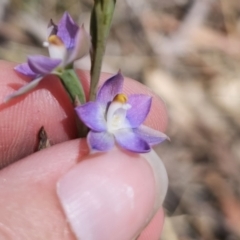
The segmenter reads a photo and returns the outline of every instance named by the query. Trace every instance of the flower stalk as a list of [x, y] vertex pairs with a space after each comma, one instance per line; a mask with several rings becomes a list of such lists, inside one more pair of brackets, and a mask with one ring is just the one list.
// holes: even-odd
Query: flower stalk
[[59, 76], [60, 78], [64, 87], [68, 93], [70, 98], [72, 102], [75, 107], [86, 102], [86, 100], [84, 92], [80, 81], [74, 69], [65, 69]]
[[97, 88], [99, 80], [101, 70], [102, 62], [106, 46], [106, 42], [109, 32], [111, 25], [113, 15], [116, 2], [116, 0], [94, 0], [94, 4], [91, 16], [90, 31], [92, 37], [92, 41], [91, 64], [91, 76], [90, 93], [89, 97], [90, 101], [94, 101], [96, 97]]

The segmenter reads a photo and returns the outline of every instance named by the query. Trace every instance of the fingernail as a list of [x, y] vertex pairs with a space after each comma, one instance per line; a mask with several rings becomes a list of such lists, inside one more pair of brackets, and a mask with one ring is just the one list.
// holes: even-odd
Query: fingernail
[[156, 185], [156, 197], [154, 207], [154, 215], [162, 205], [163, 202], [166, 196], [168, 187], [168, 177], [166, 169], [162, 161], [155, 151], [153, 150], [151, 150], [151, 151], [143, 156], [147, 161], [151, 167], [153, 171], [154, 176]]
[[71, 228], [77, 238], [83, 240], [113, 240], [133, 239], [137, 237], [141, 230], [149, 221], [153, 214], [153, 210], [156, 206], [156, 191], [157, 187], [155, 174], [153, 174], [152, 166], [149, 162], [143, 155], [131, 154], [127, 154], [116, 148], [106, 153], [93, 155], [82, 161], [59, 180], [57, 187], [58, 196], [63, 209], [68, 220]]

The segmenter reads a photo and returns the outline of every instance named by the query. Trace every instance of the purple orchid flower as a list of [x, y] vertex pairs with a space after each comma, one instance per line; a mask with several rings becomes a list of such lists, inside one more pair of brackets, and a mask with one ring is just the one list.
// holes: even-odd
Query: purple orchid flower
[[130, 151], [140, 153], [150, 152], [151, 146], [160, 143], [169, 137], [163, 133], [155, 130], [141, 124], [144, 122], [150, 110], [152, 99], [150, 96], [139, 94], [133, 94], [128, 97], [122, 93], [123, 81], [123, 77], [121, 73], [118, 73], [106, 81], [99, 90], [95, 102], [89, 102], [80, 106], [75, 109], [78, 116], [90, 130], [87, 137], [88, 144], [91, 151], [109, 151], [114, 145], [115, 140], [123, 148]]
[[24, 86], [14, 93], [6, 97], [5, 102], [6, 102], [13, 98], [23, 94], [29, 91], [38, 85], [45, 75], [50, 74], [58, 74], [58, 70], [63, 69], [74, 61], [81, 58], [85, 55], [88, 54], [91, 46], [90, 35], [85, 31], [84, 26], [79, 27], [73, 20], [69, 14], [66, 11], [57, 26], [51, 19], [48, 28], [48, 40], [43, 43], [44, 47], [48, 47], [50, 57], [42, 56], [41, 55], [29, 56], [27, 63], [20, 64], [15, 67], [15, 70], [20, 73], [31, 78], [33, 80], [28, 84]]

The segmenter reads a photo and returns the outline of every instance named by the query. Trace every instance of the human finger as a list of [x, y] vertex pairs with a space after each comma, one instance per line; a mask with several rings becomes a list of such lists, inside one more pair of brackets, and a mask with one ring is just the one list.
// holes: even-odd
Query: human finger
[[[0, 113], [1, 117], [0, 122], [1, 137], [0, 142], [0, 168], [1, 168], [30, 154], [36, 150], [38, 142], [37, 136], [40, 128], [44, 126], [52, 145], [54, 144], [78, 137], [75, 121], [75, 113], [69, 100], [67, 95], [58, 79], [54, 76], [48, 76], [40, 83], [38, 87], [29, 93], [17, 98], [6, 104], [3, 103], [4, 98], [23, 85], [30, 80], [23, 77], [13, 71], [14, 63], [0, 61], [0, 90]], [[162, 131], [166, 130], [167, 118], [166, 109], [164, 103], [158, 96], [154, 94], [146, 87], [134, 80], [125, 77], [124, 92], [128, 94], [135, 93], [141, 93], [153, 96], [153, 101], [150, 113], [146, 120], [145, 124], [155, 129]], [[78, 72], [86, 92], [89, 90], [89, 72], [79, 70]], [[113, 74], [101, 74], [101, 81], [105, 80]]]
[[[151, 163], [146, 154], [142, 155], [125, 152], [116, 148], [105, 154], [88, 155], [87, 143], [83, 140], [75, 140], [56, 145], [51, 148], [43, 150], [7, 167], [0, 172], [0, 190], [0, 236], [8, 236], [4, 239], [59, 239], [90, 239], [131, 239], [137, 237], [159, 208], [166, 193], [167, 182], [164, 168], [160, 173], [155, 171], [162, 168], [158, 157]], [[156, 175], [162, 176], [157, 180]], [[56, 195], [56, 185], [58, 186]]]

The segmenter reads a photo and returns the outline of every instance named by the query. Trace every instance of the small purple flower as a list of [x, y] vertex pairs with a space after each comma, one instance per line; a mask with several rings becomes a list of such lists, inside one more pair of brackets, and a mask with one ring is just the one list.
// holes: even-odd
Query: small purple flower
[[118, 73], [107, 80], [99, 90], [95, 102], [89, 102], [80, 106], [75, 109], [79, 117], [90, 130], [87, 137], [88, 145], [92, 151], [106, 151], [111, 149], [114, 145], [115, 140], [123, 148], [133, 152], [141, 153], [150, 152], [151, 146], [162, 142], [169, 138], [163, 133], [155, 130], [141, 124], [144, 122], [150, 110], [152, 99], [150, 96], [139, 94], [133, 94], [128, 97], [122, 93], [123, 81], [124, 80], [122, 74]]
[[36, 86], [42, 80], [45, 75], [50, 74], [58, 74], [59, 70], [63, 69], [74, 61], [80, 58], [89, 53], [90, 47], [91, 45], [90, 36], [85, 30], [83, 26], [79, 27], [73, 20], [69, 14], [66, 11], [57, 26], [51, 19], [48, 28], [48, 40], [44, 42], [43, 46], [48, 47], [50, 57], [42, 56], [41, 55], [29, 56], [27, 62], [16, 66], [15, 70], [20, 73], [31, 78], [33, 81], [21, 88], [17, 91], [11, 95], [7, 96], [6, 101], [23, 94], [27, 92]]

